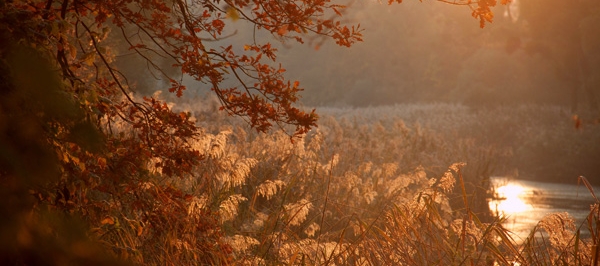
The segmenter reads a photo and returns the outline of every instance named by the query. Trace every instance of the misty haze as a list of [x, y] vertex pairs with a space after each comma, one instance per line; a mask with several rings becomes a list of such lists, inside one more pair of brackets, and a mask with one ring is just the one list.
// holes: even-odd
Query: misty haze
[[600, 265], [600, 202], [595, 193], [600, 190], [600, 3], [596, 0], [461, 0], [397, 1], [358, 0], [138, 1], [30, 1], [0, 1], [0, 190], [6, 201], [0, 205], [0, 241], [0, 265], [62, 265], [66, 264], [149, 265]]

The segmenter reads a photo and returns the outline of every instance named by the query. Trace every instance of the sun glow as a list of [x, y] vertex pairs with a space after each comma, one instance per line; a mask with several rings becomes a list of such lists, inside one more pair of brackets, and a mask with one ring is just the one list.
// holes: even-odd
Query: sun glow
[[490, 208], [495, 211], [502, 216], [508, 216], [514, 214], [521, 213], [530, 210], [531, 206], [524, 202], [521, 196], [525, 190], [525, 188], [519, 185], [513, 184], [507, 184], [496, 189], [497, 199], [490, 202]]

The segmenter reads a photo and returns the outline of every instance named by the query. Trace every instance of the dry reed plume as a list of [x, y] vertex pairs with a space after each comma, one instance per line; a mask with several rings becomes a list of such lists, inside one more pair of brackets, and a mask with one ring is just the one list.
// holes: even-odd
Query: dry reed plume
[[[495, 132], [479, 119], [493, 117], [490, 113], [474, 114], [460, 106], [434, 105], [387, 109], [370, 109], [352, 115], [342, 110], [324, 110], [320, 126], [293, 142], [283, 132], [260, 134], [247, 130], [243, 123], [213, 114], [211, 110], [195, 111], [198, 124], [205, 126], [206, 131], [190, 144], [205, 158], [192, 174], [179, 179], [166, 178], [156, 171], [135, 174], [130, 180], [136, 188], [119, 196], [98, 191], [81, 191], [86, 202], [71, 202], [68, 210], [81, 215], [90, 226], [90, 233], [116, 256], [137, 264], [162, 265], [598, 265], [599, 217], [598, 202], [592, 208], [586, 226], [593, 232], [591, 240], [580, 238], [580, 229], [566, 214], [553, 214], [543, 219], [523, 243], [517, 243], [502, 225], [503, 220], [490, 215], [486, 200], [489, 195], [489, 176], [513, 171], [508, 166], [516, 147], [504, 145], [502, 141], [516, 141], [525, 133]], [[113, 124], [113, 134], [128, 134], [129, 129]], [[98, 183], [98, 186], [120, 186], [115, 183]], [[468, 133], [465, 128], [474, 127], [475, 133]], [[498, 127], [506, 127], [501, 116]], [[156, 161], [149, 160], [148, 165], [158, 165]], [[582, 179], [586, 186], [592, 187], [586, 179]], [[496, 140], [487, 142], [482, 137]], [[524, 113], [539, 112], [535, 109]]]

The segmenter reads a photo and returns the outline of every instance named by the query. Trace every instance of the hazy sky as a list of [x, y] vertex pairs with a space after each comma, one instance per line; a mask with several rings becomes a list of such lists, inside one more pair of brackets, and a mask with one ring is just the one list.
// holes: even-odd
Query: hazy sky
[[[584, 80], [581, 59], [599, 57], [595, 49], [587, 49], [587, 54], [582, 47], [600, 47], [591, 32], [600, 28], [593, 19], [600, 16], [598, 1], [584, 0], [566, 3], [556, 0], [518, 0], [518, 7], [497, 6], [494, 10], [496, 18], [482, 30], [477, 19], [473, 18], [469, 7], [451, 5], [435, 1], [406, 1], [401, 4], [389, 5], [375, 1], [357, 1], [351, 4], [342, 17], [344, 23], [358, 25], [363, 29], [364, 41], [349, 48], [336, 46], [333, 41], [307, 37], [304, 44], [288, 41], [281, 43], [264, 32], [256, 31], [240, 20], [230, 23], [225, 32], [236, 34], [219, 42], [208, 43], [213, 47], [232, 44], [241, 52], [243, 45], [255, 41], [262, 43], [270, 42], [279, 48], [278, 64], [287, 70], [286, 76], [292, 80], [299, 80], [305, 90], [302, 94], [302, 102], [307, 105], [323, 105], [362, 106], [414, 102], [457, 102], [472, 105], [505, 104], [527, 102], [585, 106], [591, 99], [596, 99], [595, 92], [599, 86], [593, 86], [593, 75], [599, 76], [600, 63], [590, 63]], [[204, 94], [208, 87], [204, 84], [190, 84], [190, 94]], [[590, 84], [587, 91], [581, 88], [582, 80]], [[224, 85], [236, 85], [232, 78]]]

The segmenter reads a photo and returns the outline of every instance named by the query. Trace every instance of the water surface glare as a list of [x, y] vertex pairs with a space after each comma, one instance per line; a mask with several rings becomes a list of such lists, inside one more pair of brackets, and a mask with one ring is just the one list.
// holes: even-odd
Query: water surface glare
[[[590, 207], [595, 201], [592, 195], [586, 187], [582, 184], [563, 184], [505, 178], [499, 177], [493, 177], [491, 180], [492, 186], [496, 188], [496, 199], [489, 201], [489, 207], [495, 213], [508, 218], [504, 226], [509, 230], [515, 233], [518, 238], [524, 239], [541, 219], [548, 214], [559, 212], [568, 212], [575, 220], [575, 225], [578, 227], [582, 225], [590, 211]], [[581, 233], [585, 236], [590, 235], [587, 231], [587, 226], [583, 224]], [[600, 192], [600, 187], [593, 187], [595, 193]]]

